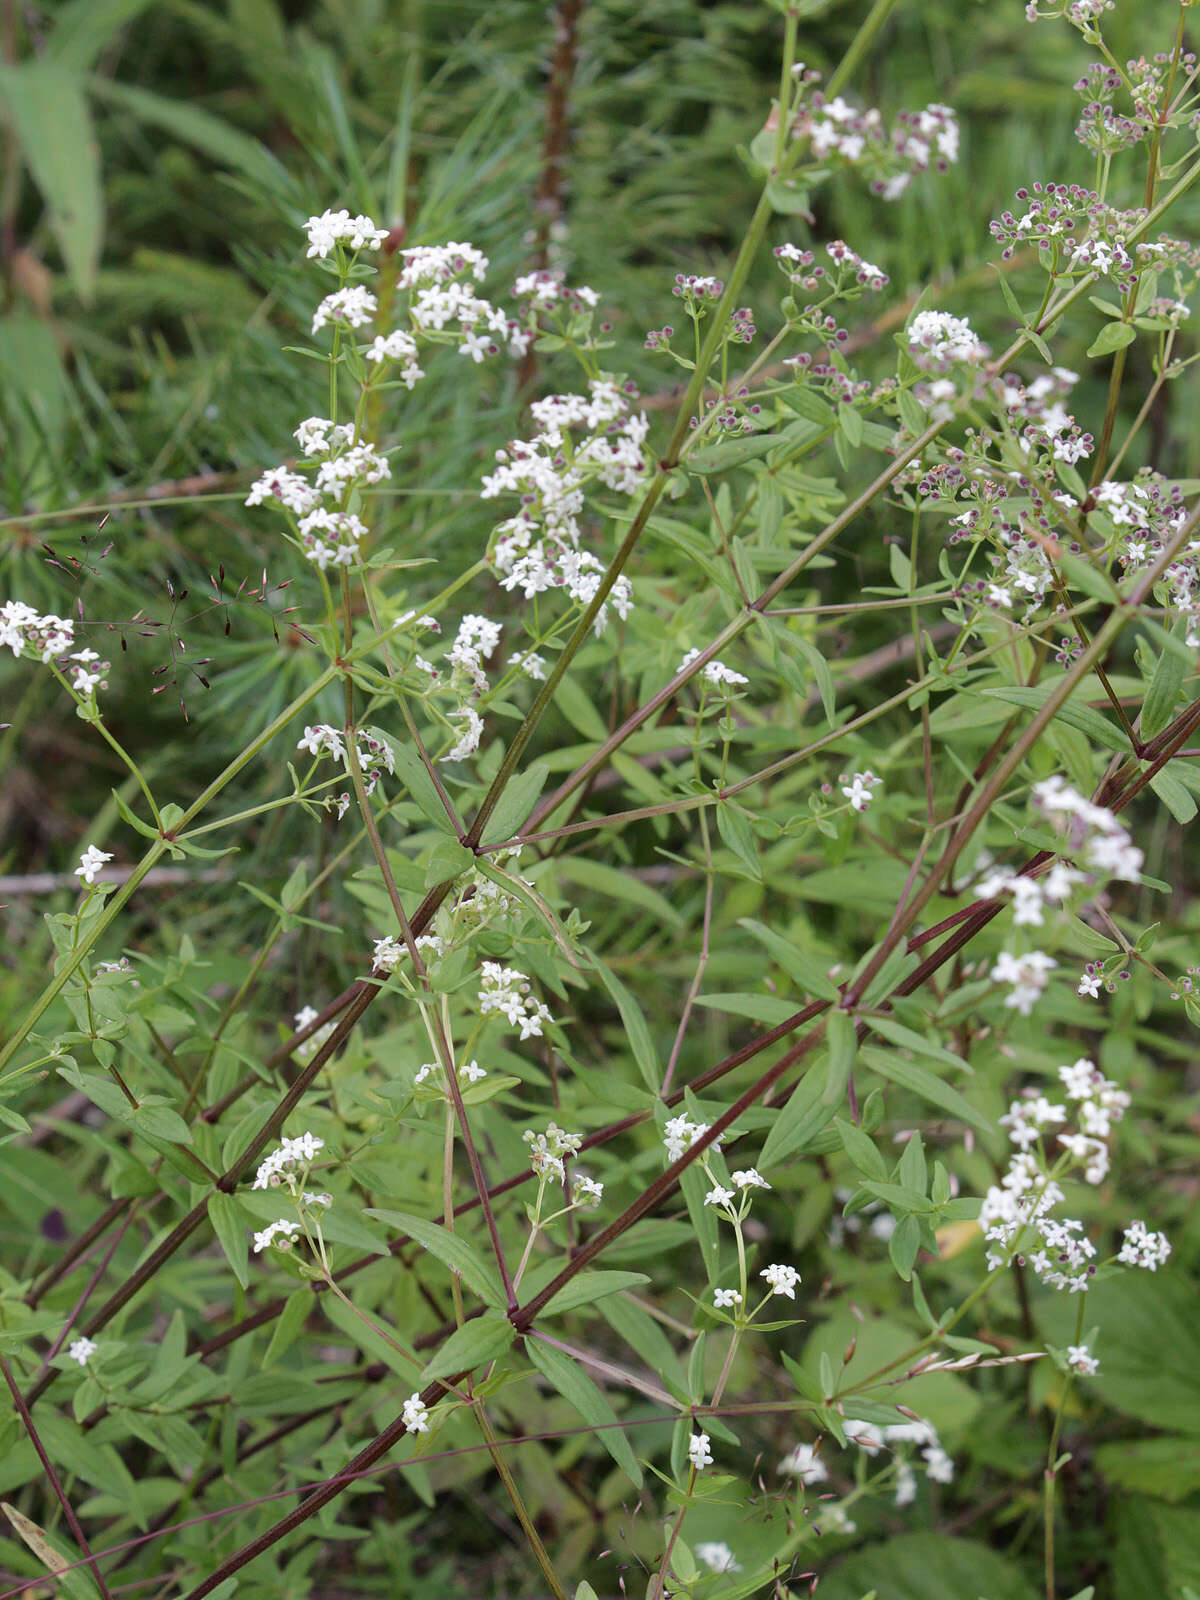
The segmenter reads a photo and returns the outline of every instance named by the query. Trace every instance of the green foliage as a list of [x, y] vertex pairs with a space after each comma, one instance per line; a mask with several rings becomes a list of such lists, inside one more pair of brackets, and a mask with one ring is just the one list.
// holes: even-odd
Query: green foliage
[[[278, 5], [277, 0], [75, 0], [14, 16], [2, 65], [0, 589], [66, 644], [3, 612], [1, 673], [0, 1356], [12, 1402], [0, 1416], [5, 1575], [83, 1597], [147, 1584], [185, 1595], [798, 1596], [989, 1600], [1188, 1600], [1200, 1592], [1196, 1026], [1197, 448], [1186, 302], [1200, 276], [1185, 7], [1120, 5], [1090, 30], [996, 6], [594, 0], [552, 16], [515, 0]], [[629, 384], [593, 431], [573, 416], [552, 449], [580, 470], [578, 524], [536, 595], [504, 564], [517, 510], [545, 533], [543, 492], [480, 494], [502, 448], [539, 432], [532, 402], [608, 383]], [[330, 414], [386, 455], [387, 474], [350, 478], [335, 507], [364, 527], [351, 559], [316, 562], [295, 517], [245, 499], [273, 462], [311, 477], [342, 445], [298, 457], [297, 422]], [[1061, 233], [1003, 256], [988, 227], [1036, 180], [1101, 190], [1140, 281], [1074, 261]], [[928, 124], [846, 158], [809, 136], [821, 112], [798, 61], [856, 108], [956, 107], [962, 152], [884, 201]], [[469, 240], [491, 267], [457, 286], [503, 309], [524, 348], [464, 360], [472, 327], [415, 320], [402, 251]], [[995, 1229], [1004, 1166], [1024, 1139], [1065, 1190], [1059, 1244]], [[1081, 147], [1070, 87], [1097, 60], [1116, 65], [1115, 111], [1144, 121], [1112, 159]], [[374, 217], [386, 246], [305, 257], [303, 222], [331, 208]], [[989, 351], [940, 361], [910, 331], [923, 312], [964, 317]], [[341, 288], [376, 296], [369, 325], [311, 327], [316, 303]], [[540, 307], [508, 286], [545, 266], [599, 294]], [[624, 483], [595, 469], [645, 407], [644, 471]], [[366, 353], [394, 327], [418, 339], [422, 380]], [[1085, 1294], [1050, 1287], [1081, 1238], [1095, 1251]], [[1059, 1072], [1085, 1059], [1105, 1087], [1073, 1094]], [[1079, 454], [1047, 406], [1061, 401], [1092, 440]], [[843, 237], [863, 261], [844, 273], [825, 247]], [[1134, 1218], [1173, 1247], [1124, 1243]], [[574, 539], [596, 565], [567, 582]]]

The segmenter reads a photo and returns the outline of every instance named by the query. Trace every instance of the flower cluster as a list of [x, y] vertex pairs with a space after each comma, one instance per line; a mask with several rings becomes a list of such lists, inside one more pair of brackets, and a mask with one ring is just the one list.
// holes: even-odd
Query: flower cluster
[[324, 1140], [308, 1132], [296, 1138], [283, 1138], [279, 1147], [268, 1155], [258, 1168], [252, 1189], [277, 1188], [282, 1182], [294, 1191], [298, 1182], [297, 1177], [292, 1169], [302, 1165], [306, 1170], [320, 1150], [324, 1148]]
[[[726, 666], [718, 660], [714, 659], [706, 663], [701, 672], [708, 685], [718, 688], [732, 689], [748, 683], [748, 678]], [[677, 673], [685, 671], [701, 653], [697, 647], [686, 652], [677, 669]]]
[[[373, 941], [373, 965], [376, 970], [394, 971], [408, 953], [408, 947], [405, 941], [390, 935]], [[444, 940], [439, 935], [419, 935], [414, 940], [415, 947], [421, 955], [428, 952], [439, 958], [445, 952]]]
[[800, 1274], [796, 1269], [786, 1264], [773, 1263], [761, 1270], [759, 1276], [766, 1281], [772, 1293], [794, 1300], [796, 1287], [800, 1281]]
[[795, 138], [809, 138], [812, 155], [822, 166], [835, 159], [859, 168], [868, 176], [872, 192], [889, 201], [897, 198], [907, 189], [914, 176], [932, 169], [943, 172], [959, 158], [959, 129], [953, 108], [933, 103], [920, 111], [899, 113], [889, 135], [878, 109], [859, 111], [838, 95], [829, 101], [819, 89], [812, 94], [811, 103], [800, 107], [792, 124]]
[[86, 1337], [81, 1337], [71, 1342], [67, 1351], [67, 1358], [75, 1361], [83, 1368], [99, 1347], [94, 1341]]
[[973, 331], [966, 320], [947, 313], [928, 310], [914, 316], [908, 326], [907, 339], [914, 360], [927, 371], [945, 372], [956, 363], [978, 364], [985, 360], [990, 352]]
[[1064, 840], [1064, 848], [1095, 875], [1139, 882], [1144, 856], [1110, 810], [1088, 801], [1070, 786], [1060, 774], [1033, 785], [1033, 802]]
[[419, 1434], [429, 1432], [428, 1411], [419, 1393], [414, 1393], [405, 1401], [402, 1411], [402, 1419], [408, 1434]]
[[[1103, 1182], [1110, 1168], [1109, 1141], [1130, 1102], [1128, 1094], [1102, 1075], [1092, 1061], [1083, 1058], [1058, 1070], [1066, 1105], [1051, 1101], [1040, 1091], [1027, 1090], [1000, 1120], [1016, 1150], [999, 1185], [990, 1188], [981, 1206], [979, 1222], [990, 1247], [986, 1261], [990, 1271], [1021, 1258], [1050, 1287], [1076, 1293], [1087, 1289], [1095, 1270], [1096, 1248], [1083, 1232], [1082, 1222], [1053, 1215], [1066, 1197], [1055, 1176], [1066, 1166], [1080, 1167], [1084, 1181], [1094, 1186]], [[1149, 1232], [1139, 1220], [1128, 1227], [1118, 1261], [1154, 1270], [1167, 1259], [1171, 1248], [1163, 1235]], [[1043, 1139], [1049, 1130], [1063, 1127], [1053, 1138], [1064, 1154], [1051, 1171]], [[1064, 1128], [1073, 1115], [1075, 1128]]]
[[334, 211], [326, 210], [322, 215], [309, 217], [306, 227], [309, 248], [306, 257], [324, 259], [340, 244], [352, 253], [364, 248], [376, 250], [387, 237], [387, 230], [376, 226], [371, 218], [361, 215], [351, 217], [347, 210]]
[[992, 982], [1011, 984], [1011, 991], [1004, 999], [1005, 1006], [1015, 1009], [1023, 1016], [1028, 1016], [1044, 990], [1050, 973], [1059, 964], [1046, 953], [1037, 950], [1018, 955], [1005, 951], [1000, 954], [990, 973]]
[[[584, 491], [594, 482], [618, 493], [632, 494], [641, 486], [648, 466], [644, 447], [649, 425], [644, 413], [630, 414], [630, 387], [623, 388], [610, 376], [592, 378], [588, 394], [552, 395], [533, 403], [530, 411], [539, 430], [530, 441], [513, 441], [495, 453], [497, 468], [483, 479], [481, 494], [485, 500], [509, 493], [521, 497], [521, 510], [494, 528], [490, 555], [502, 588], [520, 591], [526, 599], [554, 589], [563, 589], [579, 607], [586, 607], [596, 595], [604, 575], [604, 563], [580, 546]], [[623, 619], [633, 604], [629, 581], [619, 576], [594, 620], [597, 634], [605, 627], [609, 602]]]
[[526, 975], [514, 968], [506, 968], [494, 962], [485, 961], [481, 968], [482, 983], [478, 993], [479, 1008], [482, 1016], [497, 1012], [504, 1016], [511, 1026], [518, 1029], [521, 1041], [533, 1036], [542, 1036], [544, 1023], [553, 1021], [546, 1005], [533, 996], [530, 982]]
[[[450, 1099], [444, 1068], [440, 1064], [426, 1063], [419, 1068], [413, 1079], [414, 1090], [420, 1089], [425, 1094], [444, 1100]], [[473, 1059], [457, 1067], [457, 1077], [461, 1087], [469, 1087], [487, 1078], [487, 1072]]]
[[[366, 793], [372, 793], [383, 771], [394, 773], [394, 755], [390, 745], [386, 740], [364, 729], [357, 729], [356, 734], [356, 751]], [[297, 748], [306, 750], [315, 760], [327, 755], [341, 762], [349, 773], [350, 761], [344, 732], [328, 724], [306, 726]], [[337, 812], [340, 820], [350, 805], [349, 794], [340, 797], [337, 803]]]
[[[682, 1114], [667, 1121], [664, 1130], [663, 1140], [669, 1162], [675, 1162], [702, 1137], [708, 1132], [710, 1124], [692, 1123], [686, 1116]], [[718, 1148], [721, 1142], [718, 1138], [709, 1148]]]
[[254, 1235], [253, 1249], [256, 1254], [263, 1252], [272, 1246], [282, 1249], [288, 1249], [297, 1235], [302, 1231], [299, 1224], [285, 1219], [280, 1219]]
[[[920, 1451], [927, 1477], [933, 1482], [950, 1483], [954, 1476], [954, 1462], [941, 1444], [936, 1429], [926, 1420], [918, 1419], [883, 1426], [847, 1417], [843, 1425], [847, 1441], [873, 1458], [886, 1448], [896, 1454], [894, 1503], [898, 1506], [910, 1504], [916, 1496], [916, 1479], [910, 1452]], [[829, 1472], [817, 1446], [802, 1442], [780, 1461], [777, 1470], [782, 1475], [794, 1477], [807, 1486], [828, 1481]]]
[[[326, 1023], [295, 1049], [294, 1053], [300, 1060], [310, 1059], [332, 1034], [336, 1026], [335, 1020]], [[294, 1025], [297, 1032], [302, 1031], [316, 1021], [320, 1013], [316, 1008], [307, 1005], [294, 1014]]]
[[709, 1445], [709, 1436], [705, 1433], [701, 1432], [691, 1435], [688, 1446], [688, 1459], [694, 1471], [700, 1471], [712, 1464], [713, 1458]]
[[[541, 1179], [554, 1178], [561, 1182], [565, 1181], [565, 1161], [578, 1152], [582, 1142], [581, 1136], [568, 1133], [551, 1121], [544, 1134], [536, 1134], [529, 1128], [521, 1135], [530, 1148], [530, 1163], [535, 1174]], [[595, 1186], [602, 1194], [602, 1185]]]
[[17, 659], [28, 649], [44, 664], [51, 664], [67, 678], [74, 691], [87, 701], [98, 687], [108, 687], [104, 676], [111, 664], [89, 649], [71, 650], [75, 642], [74, 623], [69, 619], [50, 614], [43, 615], [23, 602], [11, 600], [0, 606], [0, 648], [8, 648]]

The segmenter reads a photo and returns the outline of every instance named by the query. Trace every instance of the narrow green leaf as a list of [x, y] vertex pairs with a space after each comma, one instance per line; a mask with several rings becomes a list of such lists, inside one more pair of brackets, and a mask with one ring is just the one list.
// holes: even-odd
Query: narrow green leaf
[[826, 1015], [826, 1041], [828, 1048], [828, 1063], [822, 1095], [822, 1104], [831, 1108], [841, 1103], [845, 1096], [858, 1045], [855, 1022], [846, 1012], [836, 1008]]
[[417, 1386], [422, 1389], [434, 1379], [451, 1377], [461, 1372], [471, 1372], [505, 1354], [514, 1342], [515, 1329], [505, 1316], [490, 1312], [466, 1323], [448, 1338], [421, 1374]]
[[746, 928], [770, 953], [783, 969], [807, 994], [836, 1003], [840, 998], [840, 992], [836, 984], [826, 974], [816, 959], [807, 954], [791, 941], [752, 918], [741, 918], [738, 925]]
[[823, 1096], [825, 1078], [813, 1065], [802, 1077], [770, 1129], [759, 1159], [760, 1165], [768, 1170], [789, 1156], [806, 1148], [834, 1117], [834, 1107], [825, 1103]]
[[885, 1078], [903, 1087], [956, 1118], [983, 1132], [991, 1131], [991, 1122], [973, 1107], [960, 1092], [946, 1084], [931, 1072], [894, 1054], [865, 1046], [859, 1053], [864, 1063]]
[[835, 1118], [835, 1126], [844, 1150], [857, 1169], [869, 1178], [881, 1180], [886, 1179], [887, 1169], [882, 1156], [872, 1140], [861, 1128], [842, 1118]]
[[583, 1305], [590, 1305], [601, 1299], [628, 1289], [639, 1287], [651, 1281], [647, 1275], [641, 1273], [612, 1270], [579, 1273], [559, 1290], [547, 1304], [542, 1313], [543, 1316], [562, 1315]]
[[268, 1370], [282, 1358], [303, 1330], [314, 1306], [314, 1294], [310, 1288], [302, 1287], [289, 1295], [280, 1314], [275, 1323], [270, 1342], [262, 1358], [261, 1365], [264, 1370]]
[[44, 58], [65, 69], [78, 72], [89, 70], [100, 53], [121, 28], [149, 7], [150, 0], [68, 0], [54, 14], [54, 26], [46, 42]]
[[573, 1406], [585, 1423], [597, 1429], [596, 1437], [637, 1488], [642, 1486], [643, 1474], [624, 1430], [612, 1425], [617, 1422], [616, 1414], [601, 1391], [579, 1364], [554, 1347], [535, 1337], [526, 1340], [525, 1350], [530, 1360], [562, 1396]]
[[677, 909], [658, 891], [631, 872], [585, 856], [564, 856], [555, 863], [558, 878], [582, 887], [599, 895], [631, 905], [651, 915], [664, 926], [682, 929], [683, 921]]
[[81, 80], [76, 73], [49, 61], [29, 59], [16, 66], [0, 65], [0, 106], [6, 113], [23, 158], [46, 205], [48, 220], [79, 299], [89, 303], [94, 291], [103, 231], [103, 197], [98, 149]]
[[177, 98], [169, 98], [133, 85], [97, 75], [92, 78], [90, 87], [94, 98], [129, 113], [140, 123], [159, 128], [171, 139], [192, 146], [217, 165], [238, 172], [275, 194], [288, 193], [291, 185], [286, 171], [265, 146], [208, 112]]
[[483, 832], [481, 844], [493, 844], [503, 842], [518, 832], [532, 811], [545, 786], [549, 770], [545, 762], [538, 762], [512, 779], [505, 789]]
[[752, 877], [762, 880], [762, 866], [759, 858], [756, 840], [748, 817], [736, 806], [723, 801], [718, 803], [716, 810], [717, 827], [722, 839], [744, 865]]
[[214, 1191], [208, 1199], [208, 1215], [218, 1241], [239, 1284], [245, 1289], [249, 1283], [247, 1224], [238, 1201], [233, 1196], [220, 1191]]
[[657, 1095], [661, 1081], [661, 1073], [656, 1049], [645, 1018], [635, 999], [627, 988], [593, 952], [587, 951], [588, 955], [619, 1011], [631, 1051], [649, 1089]]
[[395, 774], [403, 784], [421, 812], [431, 824], [441, 832], [453, 834], [454, 828], [443, 802], [425, 764], [412, 746], [388, 740], [394, 758]]
[[[1177, 652], [1164, 648], [1159, 655], [1143, 703], [1140, 726], [1142, 738], [1152, 738], [1164, 729], [1170, 721], [1180, 694], [1187, 665]], [[1148, 644], [1143, 640], [1143, 648], [1148, 650]]]
[[498, 1272], [462, 1235], [451, 1232], [441, 1225], [401, 1211], [367, 1208], [364, 1214], [375, 1219], [415, 1240], [458, 1276], [490, 1306], [504, 1308], [505, 1298]]
[[970, 1075], [973, 1071], [965, 1060], [889, 1017], [872, 1016], [868, 1019], [871, 1029], [893, 1043], [942, 1062]]

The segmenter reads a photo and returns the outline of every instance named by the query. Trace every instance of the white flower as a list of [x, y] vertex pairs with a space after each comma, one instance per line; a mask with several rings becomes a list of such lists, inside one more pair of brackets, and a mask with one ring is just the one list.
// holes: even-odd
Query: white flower
[[736, 1188], [742, 1190], [751, 1187], [766, 1189], [771, 1189], [770, 1183], [762, 1177], [755, 1167], [750, 1169], [735, 1171], [731, 1180]]
[[530, 1163], [535, 1174], [540, 1178], [554, 1177], [561, 1182], [565, 1179], [564, 1160], [577, 1153], [582, 1143], [581, 1136], [568, 1133], [551, 1121], [544, 1134], [536, 1134], [530, 1129], [525, 1130], [522, 1136], [524, 1141], [530, 1146]]
[[319, 757], [326, 753], [344, 762], [346, 752], [342, 734], [330, 725], [305, 726], [303, 738], [299, 741], [296, 748], [306, 750], [314, 757]]
[[884, 1444], [884, 1435], [881, 1429], [874, 1424], [856, 1419], [847, 1419], [844, 1423], [844, 1431], [849, 1442], [856, 1445], [870, 1456], [877, 1454]]
[[350, 250], [377, 249], [386, 238], [388, 230], [376, 227], [371, 218], [361, 214], [352, 218], [346, 210], [333, 211], [327, 210], [319, 216], [311, 216], [305, 225], [309, 246], [305, 256], [325, 259], [338, 241], [344, 241]]
[[300, 1225], [285, 1219], [281, 1219], [254, 1235], [254, 1253], [260, 1253], [277, 1242], [279, 1248], [289, 1248], [293, 1237], [301, 1232]]
[[733, 1191], [719, 1185], [715, 1185], [705, 1196], [705, 1205], [722, 1206], [728, 1206], [734, 1199]]
[[882, 782], [870, 769], [863, 772], [855, 772], [850, 783], [842, 783], [841, 792], [849, 801], [852, 808], [857, 812], [863, 811], [870, 805], [872, 798], [872, 789]]
[[691, 1435], [688, 1447], [688, 1454], [689, 1460], [694, 1470], [701, 1471], [712, 1463], [713, 1457], [709, 1448], [709, 1436], [705, 1433], [701, 1432]]
[[[669, 1161], [674, 1162], [699, 1139], [708, 1132], [709, 1124], [692, 1124], [684, 1114], [667, 1121], [664, 1128], [664, 1143]], [[720, 1140], [716, 1140], [713, 1147], [719, 1147]]]
[[518, 1029], [521, 1041], [533, 1036], [542, 1036], [543, 1024], [552, 1020], [549, 1010], [544, 1004], [533, 997], [529, 979], [517, 969], [505, 968], [494, 962], [484, 962], [481, 969], [482, 985], [477, 994], [481, 1016], [496, 1012], [504, 1016], [511, 1026]]
[[1008, 982], [1013, 986], [1012, 993], [1005, 997], [1004, 1005], [1019, 1010], [1021, 1015], [1028, 1016], [1045, 987], [1049, 973], [1058, 963], [1044, 952], [1034, 951], [1019, 957], [1002, 951], [990, 975], [993, 982]]
[[782, 1474], [799, 1478], [801, 1482], [807, 1485], [827, 1481], [828, 1471], [818, 1452], [817, 1447], [807, 1443], [801, 1443], [796, 1446], [791, 1453], [780, 1462], [777, 1470]]
[[[704, 665], [703, 675], [710, 684], [717, 687], [723, 686], [734, 687], [749, 683], [747, 677], [730, 669], [715, 658]], [[701, 651], [697, 648], [688, 651], [680, 663], [677, 672], [683, 671], [700, 655]]]
[[714, 1304], [716, 1308], [726, 1309], [738, 1306], [742, 1303], [742, 1295], [737, 1289], [722, 1289], [718, 1288], [714, 1292]]
[[88, 1337], [80, 1337], [72, 1342], [68, 1348], [67, 1353], [68, 1358], [75, 1361], [82, 1367], [86, 1366], [89, 1359], [94, 1355], [98, 1348], [97, 1344]]
[[927, 310], [919, 313], [912, 319], [907, 331], [908, 342], [918, 363], [943, 370], [954, 362], [977, 363], [987, 358], [990, 350], [977, 337], [965, 319], [957, 318], [947, 313]]
[[699, 1542], [694, 1549], [695, 1556], [714, 1572], [737, 1572], [742, 1570], [741, 1564], [736, 1560], [729, 1546], [722, 1542]]
[[533, 651], [528, 652], [514, 652], [510, 658], [510, 665], [519, 668], [529, 678], [540, 681], [546, 679], [547, 665], [543, 657]]
[[339, 289], [321, 301], [313, 317], [312, 330], [314, 334], [329, 321], [351, 327], [358, 327], [367, 324], [377, 308], [376, 297], [360, 284]]
[[439, 759], [443, 761], [463, 760], [475, 754], [478, 749], [484, 726], [483, 719], [472, 707], [464, 706], [453, 712], [447, 713], [450, 719], [464, 721], [464, 731], [458, 740], [446, 754]]
[[413, 1434], [429, 1432], [428, 1411], [418, 1392], [414, 1393], [404, 1404], [402, 1411], [402, 1418], [408, 1433]]
[[952, 1482], [954, 1477], [954, 1460], [938, 1445], [922, 1451], [928, 1477], [936, 1482], [947, 1483]]
[[290, 1180], [290, 1168], [302, 1164], [307, 1166], [324, 1146], [324, 1141], [308, 1131], [296, 1139], [283, 1138], [278, 1149], [269, 1154], [259, 1167], [252, 1188], [257, 1189], [278, 1187], [285, 1174]]
[[1075, 1371], [1087, 1376], [1095, 1375], [1098, 1370], [1098, 1359], [1092, 1356], [1087, 1345], [1068, 1346], [1067, 1355], [1068, 1363]]
[[775, 1263], [763, 1268], [759, 1275], [768, 1282], [772, 1292], [795, 1300], [795, 1287], [801, 1281], [798, 1271], [789, 1265]]
[[587, 1175], [579, 1174], [573, 1178], [571, 1190], [572, 1201], [575, 1205], [587, 1208], [598, 1207], [603, 1197], [604, 1185]]
[[93, 884], [97, 873], [105, 863], [114, 858], [112, 853], [104, 853], [94, 846], [89, 846], [81, 855], [80, 864], [75, 870], [75, 875], [81, 878], [86, 884]]
[[1126, 1229], [1122, 1246], [1117, 1259], [1125, 1264], [1142, 1267], [1154, 1271], [1170, 1257], [1171, 1246], [1163, 1233], [1150, 1232], [1142, 1221], [1136, 1219]]

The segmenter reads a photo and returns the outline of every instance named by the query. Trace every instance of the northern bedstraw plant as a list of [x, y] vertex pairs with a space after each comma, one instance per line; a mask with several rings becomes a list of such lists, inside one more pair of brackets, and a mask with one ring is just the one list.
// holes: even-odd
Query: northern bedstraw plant
[[[943, 103], [884, 116], [855, 95], [858, 68], [892, 7], [880, 0], [829, 80], [799, 60], [800, 5], [764, 10], [783, 33], [778, 95], [742, 155], [762, 194], [726, 275], [680, 270], [644, 343], [679, 389], [652, 426], [595, 288], [543, 269], [498, 289], [473, 243], [404, 241], [384, 223], [336, 206], [308, 218], [311, 346], [327, 374], [327, 414], [302, 417], [244, 503], [273, 524], [311, 679], [186, 805], [138, 767], [105, 719], [109, 673], [84, 618], [45, 614], [16, 596], [0, 607], [0, 642], [55, 683], [131, 780], [115, 804], [124, 830], [82, 849], [76, 907], [48, 917], [54, 972], [0, 1050], [12, 1171], [26, 1183], [36, 1087], [64, 1083], [88, 1110], [58, 1133], [62, 1172], [83, 1144], [95, 1211], [51, 1260], [11, 1261], [3, 1286], [11, 1573], [3, 1591], [178, 1595], [479, 1591], [594, 1596], [862, 1595], [883, 1578], [929, 1594], [1117, 1593], [1098, 1546], [1060, 1534], [1091, 1519], [1087, 1477], [1069, 1469], [1102, 1400], [1109, 1343], [1128, 1370], [1138, 1309], [1170, 1255], [1171, 1187], [1117, 1190], [1119, 1123], [1148, 1138], [1134, 1023], [1168, 1002], [1195, 1021], [1194, 983], [1152, 963], [1150, 843], [1195, 817], [1200, 540], [1187, 486], [1135, 462], [1151, 410], [1188, 367], [1179, 349], [1200, 252], [1167, 230], [1200, 173], [1185, 7], [1162, 50], [1122, 64], [1105, 43], [1102, 0], [1028, 7], [1038, 28], [1074, 27], [1093, 54], [1078, 88], [1080, 171], [1035, 174], [991, 225], [999, 289], [991, 347], [966, 317], [915, 298], [879, 377], [853, 366], [888, 280], [869, 241], [825, 239], [812, 212], [824, 185], [863, 184], [879, 210], [959, 161], [956, 113]], [[477, 494], [495, 520], [485, 544], [432, 560], [411, 545], [389, 485], [422, 391], [484, 366], [499, 391], [531, 351], [555, 387], [529, 400], [520, 436], [495, 438]], [[271, 915], [236, 984], [206, 985], [202, 944], [120, 950], [146, 877], [167, 856], [202, 869], [283, 809], [305, 818], [310, 846], [255, 895]], [[281, 1019], [278, 955], [301, 928], [351, 951], [360, 976]], [[495, 1539], [436, 1564], [468, 1495], [487, 1494]], [[1073, 404], [1080, 377], [1057, 352], [1082, 336], [1108, 388], [1096, 415]], [[253, 763], [274, 772], [273, 798], [222, 816], [224, 795]], [[1126, 1387], [1110, 1403], [1163, 1427]]]

